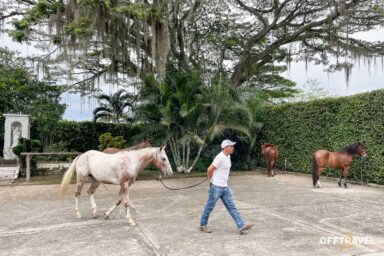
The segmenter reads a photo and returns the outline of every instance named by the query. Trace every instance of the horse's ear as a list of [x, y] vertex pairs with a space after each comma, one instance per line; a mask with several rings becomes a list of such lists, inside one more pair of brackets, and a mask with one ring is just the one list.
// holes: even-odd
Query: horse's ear
[[167, 144], [162, 144], [160, 147], [160, 151], [165, 149], [165, 148]]

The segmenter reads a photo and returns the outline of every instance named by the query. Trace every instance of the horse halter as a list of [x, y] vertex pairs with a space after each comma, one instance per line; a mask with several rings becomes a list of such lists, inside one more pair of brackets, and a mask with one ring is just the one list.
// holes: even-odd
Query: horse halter
[[[161, 158], [161, 159], [161, 161], [158, 160], [158, 156], [160, 151], [159, 151], [155, 153], [157, 154], [156, 155], [154, 161], [155, 166], [159, 169], [162, 169], [162, 167], [166, 167], [167, 165], [171, 165], [170, 164], [165, 162], [166, 160], [166, 158]], [[161, 157], [161, 154], [160, 156]]]

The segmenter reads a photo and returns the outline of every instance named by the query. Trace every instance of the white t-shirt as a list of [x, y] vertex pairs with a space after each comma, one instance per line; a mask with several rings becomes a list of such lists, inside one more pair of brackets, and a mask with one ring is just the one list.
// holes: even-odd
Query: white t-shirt
[[227, 187], [228, 185], [227, 183], [231, 166], [231, 162], [230, 155], [226, 155], [222, 152], [220, 152], [214, 159], [212, 163], [216, 168], [211, 179], [211, 183], [217, 186], [223, 187]]

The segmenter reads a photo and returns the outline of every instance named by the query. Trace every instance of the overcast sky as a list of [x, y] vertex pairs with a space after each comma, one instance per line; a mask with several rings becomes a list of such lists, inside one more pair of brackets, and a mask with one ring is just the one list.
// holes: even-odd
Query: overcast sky
[[[302, 88], [306, 84], [308, 80], [315, 80], [319, 87], [323, 88], [327, 92], [329, 96], [346, 96], [384, 88], [384, 60], [378, 60], [373, 64], [363, 60], [355, 63], [350, 76], [348, 85], [343, 71], [330, 74], [324, 71], [324, 67], [315, 65], [311, 63], [307, 63], [307, 69], [304, 63], [291, 63], [290, 68], [285, 74], [287, 78], [292, 80], [297, 83], [298, 88]], [[62, 96], [62, 101], [68, 105], [63, 119], [81, 121], [92, 120], [92, 111], [98, 105], [95, 99], [86, 98], [82, 98], [78, 95], [66, 94]], [[38, 52], [33, 47], [19, 44], [14, 42], [5, 34], [0, 34], [0, 47], [6, 46], [11, 49], [21, 52], [23, 56], [35, 54]], [[381, 31], [374, 31], [374, 32], [358, 35], [365, 39], [372, 41], [384, 40], [384, 33]], [[110, 89], [110, 93], [114, 93]]]

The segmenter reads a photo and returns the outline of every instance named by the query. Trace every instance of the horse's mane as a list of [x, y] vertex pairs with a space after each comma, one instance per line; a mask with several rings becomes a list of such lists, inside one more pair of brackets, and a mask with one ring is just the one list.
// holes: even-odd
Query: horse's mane
[[116, 154], [121, 153], [129, 153], [130, 155], [132, 154], [141, 153], [152, 150], [160, 148], [158, 147], [145, 147], [147, 148], [143, 148], [135, 150], [125, 150], [117, 152]]
[[149, 141], [143, 141], [139, 143], [130, 147], [129, 147], [124, 150], [135, 150], [143, 148], [151, 147], [151, 143], [150, 145]]
[[111, 154], [116, 153], [122, 151], [132, 151], [144, 148], [152, 147], [148, 139], [146, 138], [141, 142], [132, 146], [125, 148], [117, 148], [109, 147], [103, 150], [104, 153], [108, 153]]
[[338, 152], [340, 152], [345, 153], [349, 155], [353, 155], [357, 153], [357, 150], [359, 146], [363, 146], [362, 145], [361, 143], [354, 143], [356, 144], [352, 144], [345, 147]]

